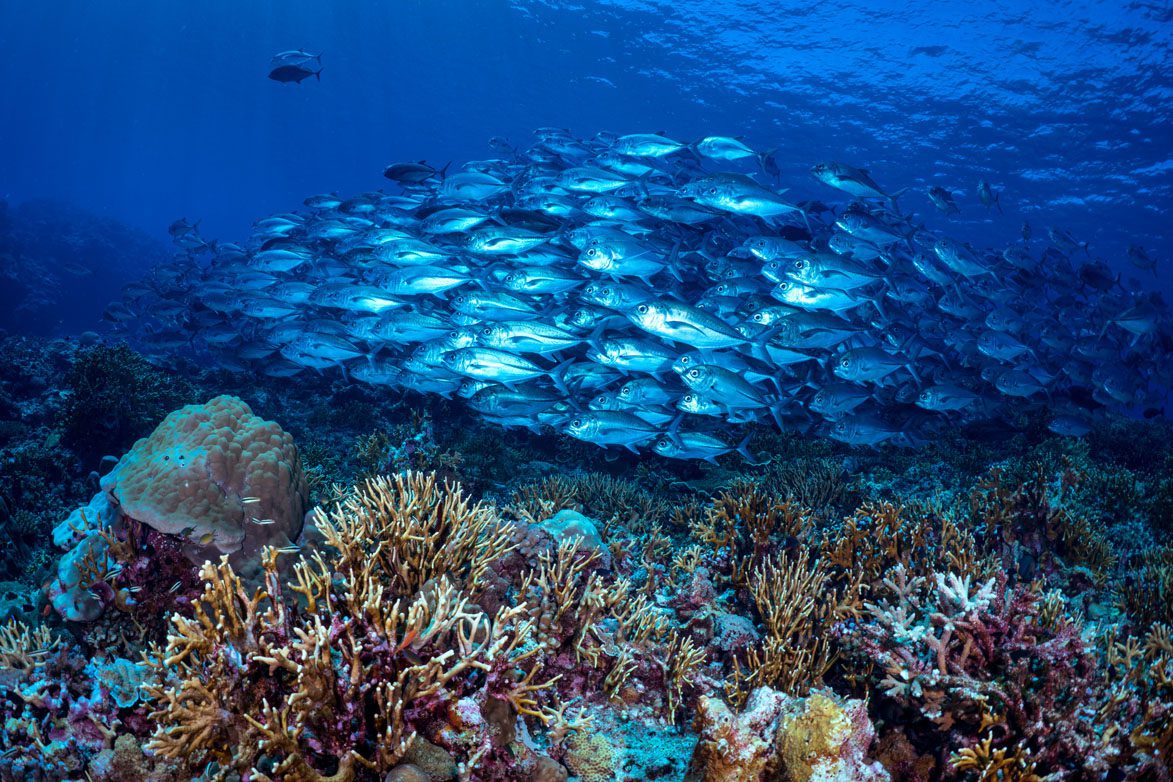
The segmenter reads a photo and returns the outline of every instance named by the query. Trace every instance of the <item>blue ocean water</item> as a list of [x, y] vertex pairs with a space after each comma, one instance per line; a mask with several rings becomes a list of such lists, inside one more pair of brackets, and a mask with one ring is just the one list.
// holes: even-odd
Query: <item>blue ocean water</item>
[[[1173, 123], [1169, 122], [1171, 9], [1165, 2], [990, 2], [977, 7], [935, 3], [458, 1], [237, 3], [220, 0], [198, 4], [136, 0], [123, 3], [2, 3], [0, 19], [0, 195], [13, 204], [40, 197], [61, 200], [165, 239], [165, 227], [176, 218], [200, 219], [205, 236], [239, 239], [256, 217], [297, 207], [307, 194], [329, 191], [346, 194], [385, 186], [379, 172], [392, 161], [426, 159], [435, 164], [488, 157], [490, 136], [527, 145], [536, 126], [564, 126], [579, 134], [662, 131], [687, 141], [711, 133], [740, 136], [757, 149], [777, 149], [785, 183], [796, 201], [826, 195], [806, 171], [817, 160], [832, 159], [867, 168], [888, 187], [919, 190], [906, 201], [934, 226], [946, 225], [923, 194], [933, 184], [958, 192], [961, 213], [946, 222], [957, 238], [995, 246], [1017, 240], [1024, 219], [1042, 236], [1047, 226], [1063, 227], [1118, 270], [1169, 292], [1173, 185]], [[324, 54], [322, 79], [283, 85], [265, 78], [271, 54], [298, 47]], [[1136, 244], [1157, 260], [1162, 279], [1129, 266], [1126, 251]], [[980, 178], [1000, 192], [1005, 216], [981, 207], [974, 192]], [[70, 308], [68, 326], [83, 329], [105, 302]], [[143, 269], [109, 270], [127, 280]], [[45, 322], [61, 322], [61, 313], [45, 312]]]
[[865, 782], [1096, 779], [1144, 782], [1173, 774], [1173, 146], [1170, 0], [948, 3], [919, 0], [204, 0], [0, 2], [0, 782], [243, 780], [381, 782], [696, 782], [831, 779]]

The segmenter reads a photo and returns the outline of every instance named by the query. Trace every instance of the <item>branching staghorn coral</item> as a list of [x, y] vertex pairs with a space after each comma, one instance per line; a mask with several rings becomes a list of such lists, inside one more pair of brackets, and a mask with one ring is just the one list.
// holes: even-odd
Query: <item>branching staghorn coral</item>
[[532, 622], [524, 605], [500, 608], [492, 617], [475, 605], [468, 594], [495, 557], [509, 549], [500, 525], [490, 510], [469, 504], [455, 488], [438, 489], [433, 478], [409, 474], [400, 478], [366, 483], [333, 509], [322, 526], [328, 548], [297, 561], [289, 588], [280, 584], [277, 549], [263, 552], [264, 585], [250, 593], [226, 561], [204, 564], [205, 591], [188, 616], [174, 615], [166, 647], [146, 656], [160, 682], [146, 689], [156, 703], [151, 751], [198, 769], [214, 762], [218, 780], [245, 773], [253, 779], [292, 782], [346, 782], [360, 774], [385, 774], [407, 751], [416, 727], [443, 713], [449, 701], [475, 693], [508, 701], [520, 713], [541, 717], [533, 694], [548, 684], [538, 683]]
[[829, 566], [822, 560], [813, 561], [807, 548], [795, 553], [781, 553], [770, 557], [750, 575], [749, 590], [766, 631], [762, 645], [750, 649], [743, 671], [740, 661], [735, 661], [735, 670], [726, 687], [726, 693], [735, 706], [743, 703], [750, 690], [764, 686], [793, 694], [804, 694], [813, 686], [818, 686], [835, 658], [831, 633], [837, 623], [859, 614], [861, 583], [857, 577], [841, 585], [834, 584]]
[[992, 737], [987, 737], [972, 748], [963, 748], [952, 759], [952, 765], [955, 770], [976, 772], [977, 776], [971, 778], [981, 782], [1043, 782], [1041, 777], [1034, 772], [1034, 763], [1029, 760], [1029, 753], [1019, 747], [1012, 752], [1005, 749], [996, 749], [992, 747]]
[[34, 630], [20, 620], [12, 618], [6, 624], [0, 625], [0, 668], [13, 669], [27, 674], [44, 665], [44, 659], [61, 641], [45, 626], [39, 626]]
[[580, 537], [564, 539], [557, 549], [541, 552], [539, 566], [523, 575], [517, 597], [529, 606], [529, 616], [535, 627], [535, 638], [550, 662], [550, 670], [585, 678], [612, 702], [629, 704], [639, 700], [651, 680], [664, 695], [663, 716], [672, 721], [705, 656], [692, 640], [672, 630], [668, 612], [657, 607], [646, 592], [633, 592], [630, 580], [608, 577], [596, 570], [601, 555], [595, 550], [583, 549]]
[[635, 532], [653, 523], [665, 521], [671, 517], [672, 509], [668, 503], [630, 480], [593, 472], [577, 475], [548, 477], [534, 483], [522, 485], [513, 491], [505, 506], [520, 519], [532, 523], [538, 522], [564, 509], [577, 510], [599, 521], [605, 538], [607, 530], [619, 524]]
[[698, 672], [706, 662], [706, 652], [695, 645], [692, 639], [676, 633], [669, 644], [667, 658], [662, 662], [667, 693], [666, 698], [665, 717], [669, 723], [675, 724], [677, 712], [682, 701], [685, 688], [691, 686]]
[[1137, 627], [1142, 628], [1156, 622], [1173, 625], [1173, 545], [1167, 545], [1146, 552], [1129, 585], [1121, 591], [1120, 602]]
[[1121, 767], [1129, 767], [1140, 778], [1140, 772], [1147, 770], [1151, 773], [1165, 764], [1166, 775], [1173, 771], [1166, 766], [1173, 764], [1173, 631], [1167, 624], [1154, 623], [1142, 640], [1135, 636], [1120, 637], [1113, 627], [1102, 638], [1105, 666], [1106, 692], [1096, 716], [1105, 748], [1114, 743], [1119, 744], [1117, 761]]
[[811, 513], [796, 503], [773, 496], [759, 485], [749, 481], [740, 481], [715, 498], [702, 517], [691, 525], [692, 536], [712, 551], [712, 564], [727, 574], [735, 586], [745, 586], [750, 573], [761, 565], [770, 553], [790, 543], [795, 543], [809, 538], [813, 524]]
[[785, 498], [822, 515], [830, 512], [843, 504], [849, 493], [849, 484], [842, 460], [834, 457], [802, 457], [793, 459], [771, 462], [759, 480], [769, 494]]
[[1096, 657], [1072, 612], [1049, 607], [1037, 584], [1008, 588], [1005, 573], [981, 583], [966, 575], [939, 573], [926, 577], [912, 575], [898, 567], [882, 584], [857, 631], [845, 641], [864, 660], [877, 663], [878, 693], [936, 723], [961, 768], [984, 773], [988, 767], [1005, 773], [989, 779], [1003, 779], [1011, 768], [1046, 778], [1054, 772], [1103, 775], [1118, 761], [1119, 748], [1101, 742], [1103, 732], [1094, 719], [1096, 694], [1100, 689]]
[[569, 509], [577, 510], [579, 505], [575, 495], [575, 482], [565, 476], [550, 476], [536, 482], [521, 485], [513, 491], [505, 505], [508, 510], [527, 523], [536, 524], [552, 516], [560, 510]]
[[488, 506], [470, 501], [457, 486], [437, 482], [435, 474], [408, 472], [367, 480], [337, 503], [328, 514], [317, 513], [317, 526], [327, 543], [344, 557], [338, 569], [346, 573], [360, 572], [369, 558], [379, 559], [383, 572], [394, 577], [393, 588], [401, 594], [414, 594], [427, 582], [444, 575], [469, 591], [476, 592], [489, 564], [513, 549], [509, 526]]
[[959, 523], [931, 506], [922, 504], [900, 505], [882, 501], [864, 503], [840, 523], [824, 530], [819, 546], [821, 555], [838, 575], [852, 575], [867, 585], [876, 584], [897, 565], [922, 576], [940, 569], [960, 573], [985, 580], [998, 569], [997, 563], [980, 551], [974, 536], [967, 526]]

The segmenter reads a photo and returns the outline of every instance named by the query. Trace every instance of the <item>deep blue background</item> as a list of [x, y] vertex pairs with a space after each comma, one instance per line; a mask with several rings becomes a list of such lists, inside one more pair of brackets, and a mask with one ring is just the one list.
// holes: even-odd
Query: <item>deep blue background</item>
[[[829, 158], [869, 168], [884, 186], [919, 188], [901, 200], [939, 229], [947, 224], [922, 194], [930, 183], [956, 190], [963, 215], [948, 221], [958, 237], [993, 246], [1017, 239], [1024, 218], [1042, 238], [1049, 224], [1068, 229], [1097, 255], [1149, 284], [1171, 289], [1167, 265], [1161, 281], [1127, 266], [1124, 249], [1137, 242], [1163, 262], [1173, 247], [1173, 136], [1170, 43], [1173, 15], [1168, 4], [1103, 2], [946, 4], [927, 2], [691, 0], [649, 2], [287, 0], [275, 2], [145, 0], [35, 3], [0, 0], [0, 196], [12, 202], [51, 196], [165, 237], [166, 224], [178, 217], [201, 218], [205, 236], [240, 240], [254, 218], [298, 207], [306, 195], [327, 191], [348, 193], [385, 186], [380, 170], [392, 160], [427, 159], [437, 164], [493, 156], [485, 142], [495, 135], [528, 144], [534, 126], [561, 125], [581, 134], [662, 130], [685, 140], [711, 133], [737, 134], [761, 149], [776, 147], [793, 198], [834, 196], [807, 174], [812, 163]], [[279, 50], [301, 47], [323, 52], [323, 80], [287, 86], [266, 79], [269, 57]], [[978, 177], [989, 179], [1002, 194], [1005, 217], [983, 210], [973, 190]]]

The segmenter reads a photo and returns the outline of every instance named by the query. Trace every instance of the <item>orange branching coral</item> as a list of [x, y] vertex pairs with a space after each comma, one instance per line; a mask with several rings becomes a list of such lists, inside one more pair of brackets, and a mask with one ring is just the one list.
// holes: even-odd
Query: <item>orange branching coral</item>
[[552, 476], [533, 483], [525, 484], [515, 489], [506, 504], [506, 508], [527, 523], [538, 523], [565, 509], [578, 509], [578, 502], [575, 496], [575, 484], [569, 479], [562, 476]]
[[615, 596], [606, 589], [602, 575], [591, 570], [601, 557], [597, 550], [581, 548], [582, 537], [576, 536], [563, 540], [553, 554], [549, 550], [542, 552], [538, 569], [526, 572], [518, 592], [529, 606], [530, 615], [536, 625], [538, 642], [552, 653], [568, 643], [578, 659], [585, 658], [593, 663], [598, 662], [599, 649], [595, 632], [606, 608], [615, 602]]
[[[188, 615], [174, 615], [166, 647], [146, 655], [158, 681], [145, 689], [155, 703], [156, 730], [149, 747], [157, 754], [184, 763], [194, 772], [213, 762], [217, 780], [248, 774], [252, 779], [291, 782], [347, 782], [360, 774], [385, 774], [407, 751], [416, 726], [435, 719], [451, 700], [477, 693], [509, 702], [517, 713], [543, 719], [535, 694], [550, 684], [539, 680], [532, 635], [535, 627], [524, 605], [500, 608], [492, 617], [472, 602], [469, 593], [493, 559], [508, 548], [489, 510], [468, 504], [456, 489], [437, 489], [434, 479], [410, 475], [395, 480], [369, 482], [339, 505], [324, 523], [327, 547], [295, 563], [293, 584], [282, 586], [276, 548], [263, 550], [263, 585], [250, 592], [227, 560], [201, 568], [206, 590]], [[471, 769], [478, 757], [472, 749], [462, 761]]]
[[770, 556], [750, 577], [749, 589], [766, 630], [766, 636], [760, 647], [750, 648], [745, 673], [738, 664], [726, 692], [735, 705], [740, 705], [751, 688], [767, 686], [791, 693], [804, 693], [819, 683], [835, 658], [830, 631], [836, 623], [860, 613], [861, 583], [857, 577], [837, 586], [833, 581], [830, 567], [822, 560], [811, 561], [810, 552], [804, 549], [796, 554]]
[[1173, 544], [1150, 551], [1144, 556], [1135, 576], [1131, 587], [1121, 591], [1121, 604], [1137, 626], [1143, 628], [1155, 622], [1173, 625]]
[[574, 479], [574, 495], [585, 514], [611, 524], [616, 522], [633, 531], [637, 531], [654, 522], [666, 521], [671, 517], [672, 509], [667, 501], [644, 488], [637, 482], [623, 478], [617, 478], [601, 473], [588, 473]]
[[678, 710], [686, 687], [692, 686], [698, 672], [705, 663], [706, 655], [704, 650], [696, 646], [691, 638], [675, 634], [668, 647], [668, 653], [662, 664], [665, 672], [665, 682], [667, 694], [665, 716], [670, 723], [675, 723]]
[[515, 490], [506, 505], [520, 519], [533, 523], [549, 517], [564, 509], [573, 509], [599, 520], [604, 531], [619, 523], [633, 530], [641, 529], [649, 524], [669, 520], [673, 511], [666, 502], [632, 481], [599, 473], [586, 473], [581, 475], [549, 477], [535, 483], [524, 485]]
[[1064, 470], [1056, 481], [1052, 481], [1046, 464], [1032, 464], [1030, 476], [1014, 488], [1007, 484], [1002, 469], [993, 469], [970, 493], [967, 511], [967, 528], [973, 532], [980, 548], [987, 554], [1000, 558], [1003, 568], [1012, 574], [1017, 572], [1019, 554], [1023, 549], [1035, 554], [1043, 566], [1052, 567], [1055, 554], [1062, 553], [1064, 539], [1070, 540], [1070, 527], [1077, 522], [1065, 507], [1073, 492], [1079, 475], [1069, 469]]
[[510, 528], [489, 506], [469, 501], [458, 485], [437, 482], [435, 475], [408, 471], [394, 476], [369, 479], [334, 506], [328, 514], [317, 514], [317, 526], [328, 544], [344, 557], [340, 569], [348, 573], [361, 571], [369, 558], [379, 559], [383, 572], [394, 576], [393, 588], [401, 594], [414, 594], [427, 582], [443, 575], [471, 591], [477, 590], [489, 564], [512, 549]]
[[750, 573], [762, 563], [768, 554], [787, 543], [806, 540], [810, 535], [814, 520], [809, 511], [792, 501], [780, 499], [753, 482], [739, 481], [716, 498], [703, 516], [691, 525], [692, 536], [713, 551], [713, 564], [728, 571], [733, 585], [744, 586]]
[[770, 494], [792, 500], [801, 506], [813, 509], [822, 515], [841, 505], [849, 493], [850, 488], [842, 460], [830, 457], [809, 457], [775, 461], [768, 466], [761, 478], [762, 484]]
[[923, 516], [906, 512], [903, 507], [886, 502], [867, 502], [845, 519], [839, 528], [824, 533], [821, 552], [831, 565], [845, 572], [859, 574], [867, 584], [878, 581], [886, 571], [898, 564], [910, 565], [928, 559], [933, 540], [930, 527]]
[[1029, 758], [1029, 753], [1018, 747], [1013, 753], [1005, 749], [996, 749], [992, 747], [993, 737], [986, 737], [974, 747], [960, 750], [951, 760], [955, 770], [976, 772], [978, 782], [1042, 782], [1042, 777], [1035, 773], [1033, 764]]
[[935, 568], [945, 567], [951, 571], [987, 579], [997, 564], [980, 554], [973, 534], [965, 527], [927, 506], [917, 505], [901, 506], [886, 502], [866, 502], [838, 526], [824, 532], [820, 546], [822, 556], [840, 573], [854, 574], [866, 584], [876, 584], [897, 565], [925, 576]]
[[1105, 700], [1096, 715], [1105, 747], [1118, 736], [1127, 736], [1127, 744], [1132, 750], [1156, 761], [1173, 757], [1173, 631], [1167, 624], [1154, 623], [1143, 640], [1135, 636], [1120, 637], [1110, 630], [1103, 639], [1108, 686]]
[[58, 646], [60, 640], [53, 635], [48, 627], [42, 626], [33, 629], [20, 620], [13, 618], [0, 627], [0, 668], [12, 669], [28, 674], [42, 666], [46, 657]]
[[677, 682], [673, 711], [695, 668], [684, 662], [698, 654], [694, 647], [682, 644], [670, 631], [668, 612], [656, 606], [645, 592], [633, 593], [630, 581], [622, 578], [613, 579], [596, 570], [600, 557], [598, 550], [583, 549], [580, 537], [564, 539], [556, 550], [542, 552], [538, 567], [523, 576], [518, 594], [528, 607], [529, 616], [535, 627], [535, 639], [548, 657], [558, 660], [558, 665], [568, 666], [570, 659], [596, 672], [602, 678], [594, 680], [612, 701], [623, 702], [639, 695], [628, 687], [636, 672], [662, 667], [665, 672], [663, 678]]
[[1072, 516], [1068, 514], [1060, 529], [1060, 539], [1068, 562], [1073, 565], [1085, 568], [1098, 587], [1103, 587], [1116, 567], [1117, 558], [1112, 545], [1089, 519], [1083, 516]]

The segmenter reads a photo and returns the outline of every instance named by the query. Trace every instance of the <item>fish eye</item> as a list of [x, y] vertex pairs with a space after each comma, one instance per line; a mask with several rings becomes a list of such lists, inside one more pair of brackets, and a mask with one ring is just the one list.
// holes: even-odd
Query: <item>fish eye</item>
[[646, 304], [638, 305], [637, 310], [640, 314], [646, 314], [648, 311], [648, 307]]
[[592, 257], [597, 254], [597, 252], [595, 248], [590, 248], [587, 252], [588, 256]]
[[700, 374], [699, 370], [694, 368], [694, 369], [690, 370], [688, 374], [692, 378], [699, 378]]
[[807, 262], [803, 259], [797, 259], [794, 264], [796, 269], [802, 270], [807, 267]]
[[783, 291], [788, 290], [790, 286], [789, 282], [785, 281], [778, 282], [778, 288]]
[[840, 361], [840, 367], [847, 368], [850, 364], [850, 359], [847, 357], [843, 357]]
[[493, 331], [491, 327], [485, 327], [482, 332], [483, 334], [487, 336], [491, 335]]
[[582, 426], [583, 422], [581, 418], [575, 418], [571, 423], [571, 427], [578, 427]]
[[717, 190], [715, 187], [710, 187], [708, 191], [710, 195], [716, 194]]
[[763, 320], [764, 316], [762, 313], [755, 313], [752, 317], [755, 322], [760, 322]]

